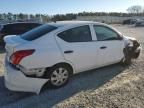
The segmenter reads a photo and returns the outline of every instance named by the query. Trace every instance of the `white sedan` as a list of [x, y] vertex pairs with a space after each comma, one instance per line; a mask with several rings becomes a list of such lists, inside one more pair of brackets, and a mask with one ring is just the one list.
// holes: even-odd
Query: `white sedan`
[[63, 22], [51, 23], [43, 25], [28, 32], [24, 34], [16, 36], [12, 35], [10, 36], [6, 36], [4, 39], [6, 43], [6, 52], [7, 52], [5, 60], [5, 84], [7, 88], [11, 90], [18, 91], [32, 92], [39, 93], [43, 85], [48, 82], [51, 86], [57, 88], [62, 86], [66, 84], [71, 76], [71, 75], [88, 70], [101, 67], [112, 64], [120, 62], [126, 64], [130, 64], [132, 58], [138, 58], [141, 50], [141, 46], [140, 45], [135, 38], [127, 37], [123, 35], [115, 29], [107, 25], [102, 23], [81, 21], [65, 21]]

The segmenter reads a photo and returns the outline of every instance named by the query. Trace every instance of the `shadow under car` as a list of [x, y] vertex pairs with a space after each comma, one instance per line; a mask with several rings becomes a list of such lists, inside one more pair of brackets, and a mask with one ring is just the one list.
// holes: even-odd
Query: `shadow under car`
[[39, 95], [36, 95], [31, 93], [17, 92], [13, 92], [6, 89], [4, 85], [4, 80], [3, 76], [1, 77], [0, 78], [0, 97], [2, 97], [0, 100], [0, 107], [4, 106], [8, 107], [13, 108], [21, 106], [23, 108], [39, 107], [46, 108], [52, 107], [60, 102], [65, 100], [82, 91], [92, 90], [96, 90], [97, 89], [103, 85], [108, 82], [113, 78], [125, 70], [126, 67], [124, 67], [119, 64], [114, 64], [116, 65], [111, 65], [106, 67], [92, 70], [78, 74], [74, 75], [66, 86], [62, 87], [63, 88], [55, 89], [47, 88], [47, 85], [46, 85]]

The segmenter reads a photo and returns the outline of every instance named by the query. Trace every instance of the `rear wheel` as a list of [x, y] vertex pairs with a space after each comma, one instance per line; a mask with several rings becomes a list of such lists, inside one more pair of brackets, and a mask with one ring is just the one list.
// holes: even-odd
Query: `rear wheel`
[[58, 66], [54, 66], [51, 70], [50, 68], [50, 71], [46, 73], [47, 78], [50, 79], [49, 83], [51, 84], [49, 85], [55, 88], [58, 88], [64, 86], [66, 83], [67, 85], [67, 81], [68, 82], [70, 77], [71, 69], [65, 65], [56, 65]]

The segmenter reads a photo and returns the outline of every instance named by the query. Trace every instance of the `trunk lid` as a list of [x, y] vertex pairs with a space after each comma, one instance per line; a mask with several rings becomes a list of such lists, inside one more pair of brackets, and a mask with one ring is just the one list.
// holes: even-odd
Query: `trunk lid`
[[22, 39], [20, 36], [16, 35], [7, 35], [9, 36], [5, 36], [4, 39], [5, 43], [6, 43], [5, 47], [8, 59], [11, 55], [12, 55], [15, 50], [16, 46], [18, 46], [27, 42], [29, 41], [27, 41]]

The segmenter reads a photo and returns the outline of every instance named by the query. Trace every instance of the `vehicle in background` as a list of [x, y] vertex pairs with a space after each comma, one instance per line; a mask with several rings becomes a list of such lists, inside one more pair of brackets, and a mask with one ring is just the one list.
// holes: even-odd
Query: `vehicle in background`
[[48, 82], [52, 87], [57, 88], [64, 86], [68, 82], [70, 77], [74, 74], [88, 70], [101, 67], [120, 62], [124, 64], [130, 64], [132, 59], [135, 59], [139, 57], [141, 50], [141, 46], [138, 41], [134, 38], [125, 36], [115, 29], [107, 24], [101, 23], [81, 21], [67, 21], [65, 22], [49, 23], [36, 28], [19, 36], [6, 36], [4, 39], [6, 43], [5, 49], [7, 53], [5, 59], [5, 84], [8, 89], [16, 91], [21, 91], [34, 92], [39, 93], [43, 85]]
[[17, 35], [22, 34], [32, 29], [41, 25], [43, 25], [39, 23], [27, 22], [15, 22], [17, 23], [12, 23], [1, 25], [0, 26], [0, 45], [4, 45], [4, 41], [3, 38], [7, 35]]
[[127, 24], [131, 25], [129, 24], [135, 24], [136, 23], [138, 19], [128, 19], [123, 21], [123, 25]]
[[144, 19], [140, 20], [138, 20], [135, 25], [136, 26], [144, 26]]

